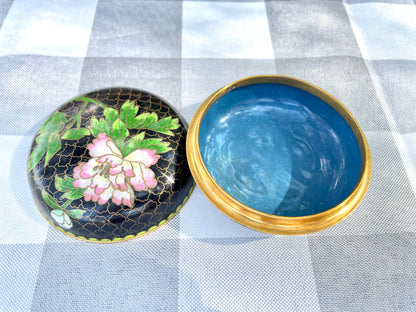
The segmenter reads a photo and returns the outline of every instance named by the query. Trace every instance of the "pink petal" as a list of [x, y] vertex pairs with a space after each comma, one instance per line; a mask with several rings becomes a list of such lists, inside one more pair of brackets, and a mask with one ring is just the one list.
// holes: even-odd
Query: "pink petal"
[[96, 168], [99, 164], [96, 159], [97, 158], [93, 158], [88, 161], [88, 162], [83, 164], [81, 168], [80, 177], [84, 179], [88, 179], [97, 174]]
[[126, 190], [127, 188], [126, 183], [126, 179], [124, 175], [124, 174], [120, 173], [122, 174], [114, 175], [110, 175], [109, 179], [112, 184], [112, 186], [116, 189], [121, 188], [119, 189]]
[[89, 178], [85, 179], [81, 178], [81, 175], [82, 167], [87, 164], [83, 162], [81, 162], [78, 166], [74, 168], [74, 177], [73, 186], [76, 187], [81, 188], [85, 188], [89, 186], [91, 182], [91, 178]]
[[133, 207], [134, 197], [134, 193], [131, 187], [129, 185], [126, 191], [116, 190], [113, 193], [113, 198], [112, 200], [115, 204], [120, 205], [122, 204], [130, 207]]
[[125, 178], [123, 174], [119, 174], [118, 176], [117, 174], [116, 182], [120, 188], [120, 189], [124, 190], [128, 190], [127, 189]]
[[142, 178], [137, 176], [133, 178], [131, 178], [130, 183], [134, 188], [137, 191], [145, 190], [146, 188], [146, 186]]
[[138, 191], [146, 189], [148, 187], [155, 187], [157, 183], [154, 173], [151, 169], [145, 167], [144, 164], [137, 163], [133, 163], [133, 166], [135, 175], [134, 177], [130, 179], [130, 184]]
[[108, 200], [113, 196], [113, 192], [114, 190], [110, 185], [104, 192], [98, 196], [99, 198], [98, 202], [101, 206], [102, 205], [108, 202]]
[[86, 179], [78, 178], [80, 179], [74, 180], [73, 185], [74, 187], [81, 188], [86, 188], [90, 186], [92, 178]]
[[122, 200], [122, 196], [120, 191], [116, 190], [115, 189], [112, 200], [116, 205], [121, 205]]
[[134, 177], [135, 175], [133, 171], [133, 168], [131, 162], [127, 161], [123, 161], [123, 164], [122, 164], [124, 172], [127, 177]]
[[132, 199], [128, 198], [130, 199], [124, 198], [123, 201], [123, 205], [130, 206], [128, 207], [133, 207], [133, 205], [131, 201], [130, 200]]
[[110, 175], [114, 175], [112, 176], [120, 174], [122, 172], [123, 168], [121, 165], [119, 165], [113, 168], [110, 168]]
[[92, 200], [93, 195], [94, 197], [96, 196], [94, 191], [95, 190], [91, 188], [87, 188], [83, 193], [85, 200], [88, 201]]
[[98, 139], [101, 140], [109, 140], [111, 139], [107, 138], [105, 133], [101, 133], [98, 135]]
[[87, 147], [90, 151], [90, 155], [93, 157], [100, 157], [106, 155], [116, 155], [121, 157], [121, 153], [114, 143], [111, 139], [106, 137], [107, 136], [103, 133], [98, 134], [98, 139], [93, 139], [93, 144], [89, 144]]
[[82, 166], [86, 163], [82, 162], [78, 164], [79, 165], [75, 167], [73, 171], [74, 180], [75, 179], [79, 179], [80, 177], [81, 170]]
[[91, 188], [95, 188], [95, 194], [99, 195], [104, 192], [104, 190], [108, 188], [110, 185], [110, 180], [104, 176], [98, 175], [97, 175], [92, 179]]
[[146, 183], [148, 187], [155, 187], [157, 185], [157, 181], [156, 181], [154, 172], [150, 169], [144, 169], [143, 171], [143, 175], [145, 182]]
[[126, 155], [125, 160], [133, 162], [138, 162], [142, 163], [147, 167], [149, 167], [157, 162], [160, 157], [159, 155], [155, 155], [156, 151], [156, 150], [143, 149], [143, 150], [139, 149], [134, 151], [127, 156]]
[[111, 175], [110, 174], [109, 179], [112, 184], [113, 188], [117, 189], [119, 187], [117, 183], [117, 175]]
[[101, 157], [98, 160], [99, 163], [108, 163], [113, 168], [119, 166], [122, 162], [122, 158], [116, 155], [105, 155]]
[[130, 178], [130, 183], [134, 188], [136, 191], [140, 191], [146, 189], [146, 187], [142, 174], [142, 170], [139, 164], [138, 165], [134, 165], [135, 169], [134, 171], [135, 175], [133, 178]]

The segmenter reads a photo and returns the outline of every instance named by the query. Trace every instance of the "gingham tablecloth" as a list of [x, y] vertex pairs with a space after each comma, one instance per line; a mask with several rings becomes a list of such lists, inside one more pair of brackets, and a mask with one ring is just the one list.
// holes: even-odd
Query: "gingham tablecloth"
[[[32, 0], [0, 0], [0, 274], [0, 311], [360, 311], [416, 311], [416, 5], [410, 0], [392, 1], [220, 1]], [[312, 82], [334, 95], [353, 113], [365, 132], [372, 152], [373, 176], [367, 195], [356, 211], [341, 223], [327, 230], [310, 235], [289, 237], [264, 234], [246, 228], [229, 219], [212, 206], [197, 188], [178, 216], [154, 233], [128, 242], [106, 245], [77, 241], [58, 232], [45, 222], [33, 203], [27, 181], [26, 161], [31, 141], [41, 122], [63, 102], [83, 92], [110, 86], [127, 86], [148, 90], [161, 96], [178, 109], [189, 122], [196, 109], [207, 96], [220, 87], [237, 79], [256, 74], [279, 74], [292, 76]]]

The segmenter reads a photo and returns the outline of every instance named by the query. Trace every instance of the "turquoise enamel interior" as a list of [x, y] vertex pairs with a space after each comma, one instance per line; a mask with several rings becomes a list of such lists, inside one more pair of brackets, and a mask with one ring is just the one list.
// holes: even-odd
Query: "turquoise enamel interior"
[[356, 137], [348, 124], [338, 112], [321, 99], [303, 90], [286, 85], [263, 83], [249, 85], [235, 89], [224, 95], [213, 104], [203, 118], [199, 131], [199, 146], [204, 163], [210, 174], [223, 190], [242, 203], [256, 210], [270, 214], [290, 217], [311, 215], [328, 210], [343, 201], [354, 189], [359, 179], [361, 164], [360, 150]]

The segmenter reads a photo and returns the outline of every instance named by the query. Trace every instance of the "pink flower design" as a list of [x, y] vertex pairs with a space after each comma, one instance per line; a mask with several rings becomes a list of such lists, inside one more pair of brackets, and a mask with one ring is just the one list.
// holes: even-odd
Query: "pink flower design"
[[124, 158], [119, 150], [111, 139], [106, 137], [105, 133], [99, 133], [98, 139], [94, 139], [92, 144], [87, 146], [92, 157], [88, 162], [81, 162], [78, 166], [74, 168], [74, 187], [85, 188], [83, 193], [85, 200], [97, 201], [101, 205], [107, 203], [111, 197], [114, 203], [118, 205], [123, 204], [133, 208], [134, 198], [133, 188], [137, 191], [155, 187], [157, 183], [154, 172], [149, 167], [157, 162], [160, 156], [155, 154], [156, 150], [142, 149], [138, 149], [132, 152]]

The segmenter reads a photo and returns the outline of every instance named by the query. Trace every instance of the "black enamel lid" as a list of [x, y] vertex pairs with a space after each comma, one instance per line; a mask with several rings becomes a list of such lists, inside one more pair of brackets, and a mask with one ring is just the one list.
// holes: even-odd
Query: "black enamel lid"
[[111, 242], [127, 240], [140, 236], [162, 225], [179, 211], [193, 189], [194, 183], [187, 164], [185, 145], [187, 131], [185, 123], [167, 103], [155, 95], [140, 90], [124, 88], [110, 88], [89, 93], [78, 97], [66, 103], [45, 120], [36, 134], [30, 152], [28, 167], [30, 184], [35, 202], [41, 213], [51, 225], [66, 234], [84, 240], [100, 242]]

